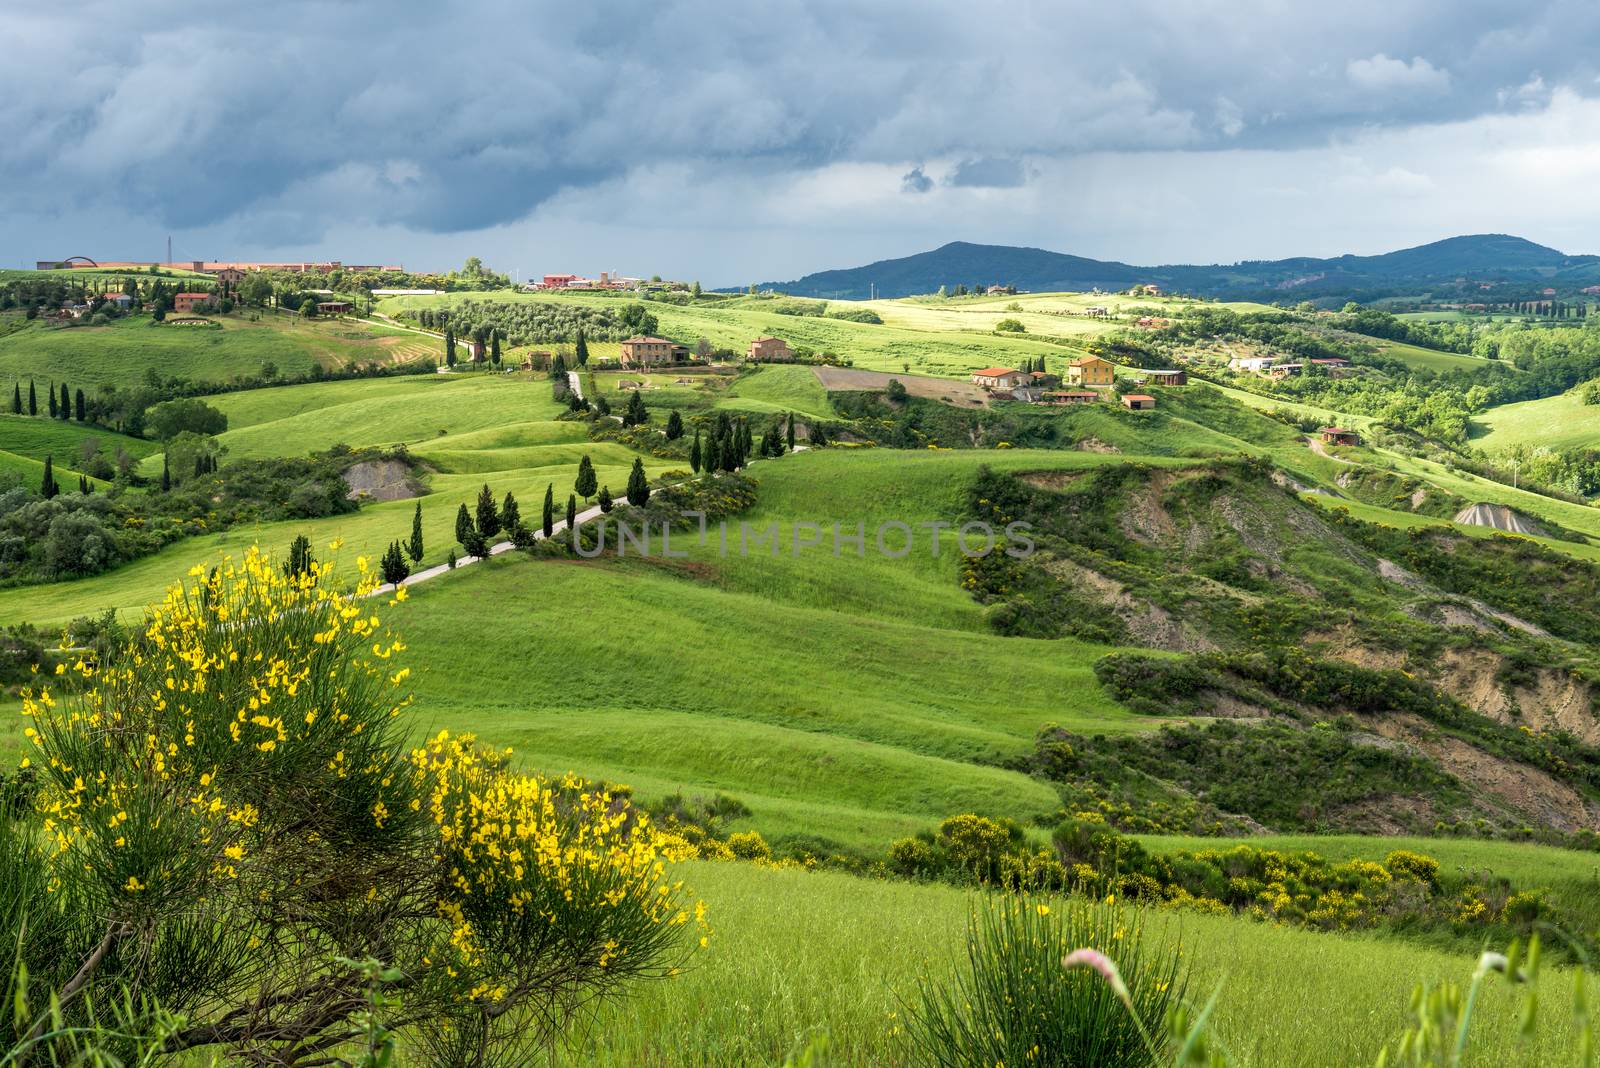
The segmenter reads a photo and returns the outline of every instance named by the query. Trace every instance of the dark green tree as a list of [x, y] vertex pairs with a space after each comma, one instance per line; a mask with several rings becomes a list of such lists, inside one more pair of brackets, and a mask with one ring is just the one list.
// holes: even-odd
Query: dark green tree
[[586, 366], [590, 356], [584, 331], [581, 325], [577, 328], [575, 347], [575, 362], [580, 368]]
[[721, 439], [714, 435], [708, 441], [702, 464], [702, 469], [708, 476], [721, 469]]
[[447, 366], [453, 368], [457, 364], [456, 345], [456, 341], [454, 333], [452, 329], [446, 328], [444, 336], [446, 362]]
[[381, 559], [380, 566], [381, 574], [384, 582], [396, 586], [410, 574], [410, 569], [400, 542], [397, 540], [392, 542]]
[[21, 415], [23, 409], [19, 382], [14, 382], [14, 386], [12, 404], [12, 410], [13, 414]]
[[648, 503], [651, 492], [641, 459], [636, 457], [629, 476], [626, 494], [629, 504], [637, 507], [641, 507]]
[[51, 454], [47, 454], [45, 462], [40, 491], [41, 495], [47, 499], [57, 496], [60, 492], [60, 488], [53, 475], [53, 458]]
[[681, 437], [684, 431], [683, 425], [680, 413], [675, 408], [670, 414], [665, 429], [665, 433], [668, 440], [675, 440]]
[[820, 423], [813, 423], [810, 427], [808, 437], [808, 444], [813, 449], [825, 447], [828, 443], [825, 431], [823, 427]]
[[610, 416], [612, 411], [609, 403], [603, 395], [597, 395], [594, 399], [594, 408], [597, 413], [602, 416]]
[[57, 396], [53, 382], [47, 390], [48, 396], [48, 414], [50, 418], [54, 418], [58, 417], [58, 405]]
[[28, 395], [28, 403], [27, 408], [29, 416], [36, 416], [38, 412], [34, 380], [30, 379], [30, 383]]
[[690, 455], [690, 462], [692, 471], [697, 473], [701, 470], [702, 462], [702, 454], [700, 432], [697, 427], [692, 445]]
[[60, 418], [64, 420], [70, 420], [72, 415], [72, 405], [71, 394], [67, 384], [63, 383], [60, 389], [60, 395], [59, 410]]
[[75, 417], [77, 421], [82, 422], [86, 421], [86, 398], [83, 390], [80, 388], [75, 391], [74, 398], [74, 403]]
[[501, 364], [502, 360], [502, 355], [500, 338], [500, 334], [498, 330], [494, 330], [491, 335], [490, 344], [490, 359], [493, 365], [498, 368]]
[[586, 502], [595, 494], [597, 487], [597, 477], [589, 454], [585, 454], [581, 457], [574, 487], [577, 494], [583, 497]]
[[566, 528], [569, 539], [576, 538], [577, 522], [576, 494], [569, 494], [566, 513]]
[[608, 487], [602, 487], [598, 496], [598, 504], [601, 509], [602, 513], [609, 513], [613, 507], [613, 500]]
[[285, 574], [290, 578], [310, 572], [313, 562], [311, 551], [311, 543], [308, 536], [301, 534], [295, 537], [291, 543], [287, 560], [283, 566]]
[[455, 526], [455, 536], [457, 541], [465, 547], [469, 544], [471, 537], [476, 533], [471, 516], [465, 503], [459, 505]]
[[413, 563], [420, 563], [424, 553], [424, 543], [422, 525], [422, 510], [420, 500], [416, 505], [414, 513], [411, 534], [407, 544], [407, 551]]
[[493, 493], [486, 482], [478, 495], [476, 510], [476, 531], [486, 540], [492, 540], [501, 530], [501, 522]]
[[553, 360], [550, 374], [551, 378], [565, 378], [568, 372], [568, 368], [564, 356], [558, 353]]
[[541, 520], [541, 530], [544, 538], [550, 538], [553, 532], [554, 514], [553, 484], [547, 484], [547, 491], [543, 501]]
[[161, 479], [161, 488], [163, 492], [168, 492], [172, 487], [169, 462], [169, 456], [164, 452], [163, 457], [163, 467]]
[[79, 474], [79, 493], [83, 495], [88, 495], [91, 491], [90, 484], [86, 475]]
[[796, 437], [794, 416], [792, 412], [787, 414], [786, 428], [786, 443], [789, 451], [793, 451], [796, 444]]
[[512, 493], [508, 491], [503, 500], [500, 510], [500, 521], [503, 529], [514, 538], [517, 531], [521, 525], [519, 505]]
[[623, 415], [623, 426], [634, 426], [646, 424], [650, 420], [640, 392], [636, 390], [631, 393]]

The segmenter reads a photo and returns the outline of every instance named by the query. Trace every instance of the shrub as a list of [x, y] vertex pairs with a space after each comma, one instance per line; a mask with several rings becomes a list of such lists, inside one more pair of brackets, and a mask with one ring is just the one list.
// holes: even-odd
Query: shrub
[[[518, 1062], [568, 1021], [575, 1004], [615, 992], [630, 979], [671, 974], [694, 912], [662, 867], [681, 853], [624, 799], [572, 777], [555, 782], [513, 771], [506, 755], [444, 731], [414, 749], [408, 741], [403, 647], [359, 597], [377, 585], [367, 566], [353, 592], [330, 586], [331, 561], [291, 576], [253, 547], [243, 560], [195, 571], [150, 611], [132, 644], [99, 663], [73, 663], [81, 693], [23, 692], [39, 776], [37, 801], [20, 825], [26, 850], [0, 852], [0, 905], [9, 886], [45, 886], [0, 913], [0, 939], [17, 951], [41, 1003], [106, 1004], [127, 987], [184, 1019], [167, 1041], [168, 1053], [212, 1047], [218, 1058], [294, 1063], [345, 1040], [364, 1004], [364, 978], [338, 958], [375, 959], [405, 975], [405, 1028], [420, 1063], [463, 1063], [463, 1052]], [[9, 1011], [0, 1022], [0, 1049], [14, 1025]]]
[[1022, 333], [1027, 331], [1024, 324], [1013, 318], [1006, 318], [997, 322], [994, 327], [995, 331], [1000, 332]]
[[770, 860], [773, 852], [758, 831], [733, 832], [727, 839], [727, 847], [735, 858], [747, 860]]
[[1413, 879], [1417, 881], [1432, 884], [1436, 882], [1440, 863], [1434, 858], [1421, 854], [1404, 850], [1396, 850], [1388, 853], [1385, 858], [1384, 865], [1392, 875]]
[[929, 876], [937, 872], [940, 866], [940, 859], [932, 844], [919, 838], [905, 838], [894, 841], [889, 848], [889, 860], [891, 868], [899, 874], [914, 878], [921, 878]]
[[[924, 981], [908, 1014], [908, 1035], [917, 1063], [944, 1066], [1038, 1065], [1065, 1068], [1113, 1068], [1158, 1065], [1149, 1035], [1159, 1033], [1170, 1009], [1181, 1002], [1187, 980], [1176, 945], [1146, 942], [1142, 914], [1115, 905], [1076, 898], [1050, 904], [1023, 895], [986, 898], [974, 905], [968, 923], [967, 956], [951, 979], [939, 984]], [[1106, 978], [1092, 970], [1063, 968], [1064, 959], [1083, 948], [1116, 959], [1129, 1001], [1125, 1005]]]
[[1020, 833], [1014, 826], [972, 814], [963, 814], [946, 819], [938, 828], [938, 843], [945, 853], [951, 865], [966, 872], [980, 882], [991, 883], [998, 880], [1000, 858], [1010, 847], [1014, 838], [1020, 839]]

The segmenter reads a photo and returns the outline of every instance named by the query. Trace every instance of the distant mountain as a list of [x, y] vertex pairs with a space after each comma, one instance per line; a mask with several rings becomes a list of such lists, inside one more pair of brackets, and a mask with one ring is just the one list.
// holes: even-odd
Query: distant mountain
[[1201, 295], [1295, 300], [1343, 295], [1371, 297], [1455, 285], [1460, 280], [1546, 285], [1569, 289], [1600, 281], [1600, 256], [1572, 255], [1511, 235], [1470, 235], [1373, 256], [1307, 257], [1217, 265], [1134, 266], [1116, 261], [1102, 261], [1035, 248], [953, 242], [928, 252], [853, 268], [823, 271], [793, 281], [767, 283], [764, 287], [800, 296], [862, 300], [875, 291], [878, 296], [893, 297], [935, 292], [940, 286], [1008, 284], [1030, 291], [1122, 289], [1136, 283], [1153, 283], [1171, 291]]

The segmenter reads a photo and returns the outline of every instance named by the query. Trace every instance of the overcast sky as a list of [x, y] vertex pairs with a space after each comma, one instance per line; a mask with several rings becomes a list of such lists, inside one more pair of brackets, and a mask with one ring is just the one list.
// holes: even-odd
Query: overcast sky
[[1572, 252], [1600, 252], [1600, 3], [1361, 0], [1318, 6], [1286, 0], [1124, 0], [1120, 4], [761, 0], [757, 3], [328, 2], [254, 5], [0, 1], [0, 265], [78, 254], [107, 259], [160, 259], [170, 233], [176, 258], [329, 258], [443, 269], [473, 255], [521, 277], [555, 271], [661, 274], [723, 285], [778, 279], [925, 250], [951, 240], [1019, 244], [1143, 264], [1379, 252], [1461, 233], [1511, 232]]

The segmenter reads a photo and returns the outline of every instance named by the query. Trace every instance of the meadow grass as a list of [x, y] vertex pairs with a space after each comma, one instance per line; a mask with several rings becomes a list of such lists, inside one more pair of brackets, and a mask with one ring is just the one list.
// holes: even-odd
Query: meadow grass
[[42, 461], [46, 455], [53, 457], [55, 463], [74, 464], [81, 459], [81, 451], [87, 442], [95, 442], [108, 459], [113, 458], [119, 449], [135, 457], [143, 457], [160, 450], [160, 444], [154, 441], [122, 434], [100, 427], [38, 416], [14, 415], [8, 412], [0, 415], [0, 450]]
[[194, 327], [154, 324], [147, 315], [132, 315], [103, 326], [60, 327], [38, 321], [0, 337], [0, 384], [34, 379], [41, 390], [51, 380], [89, 391], [107, 384], [125, 387], [142, 383], [149, 372], [204, 382], [225, 382], [238, 377], [258, 375], [269, 362], [288, 375], [306, 374], [312, 366], [337, 367], [373, 362], [390, 364], [443, 353], [439, 345], [418, 335], [341, 320], [312, 320], [268, 312], [253, 320], [241, 314], [213, 317], [220, 327]]
[[1559, 395], [1498, 406], [1473, 416], [1473, 445], [1484, 450], [1497, 450], [1519, 445], [1560, 449], [1593, 449], [1600, 446], [1600, 405], [1588, 405], [1582, 401], [1579, 388]]
[[[714, 933], [683, 974], [600, 1008], [548, 1060], [559, 1065], [776, 1065], [819, 1032], [827, 1031], [832, 1054], [840, 1064], [912, 1064], [905, 1037], [906, 1009], [922, 979], [943, 980], [963, 948], [969, 892], [950, 887], [867, 880], [836, 873], [762, 869], [748, 864], [692, 862], [680, 870], [694, 892], [707, 901]], [[1407, 1001], [1416, 983], [1446, 979], [1465, 983], [1475, 962], [1473, 956], [1416, 946], [1389, 937], [1316, 933], [1233, 918], [1160, 911], [1149, 915], [1149, 935], [1179, 940], [1193, 972], [1188, 995], [1199, 1003], [1218, 992], [1213, 1033], [1242, 1068], [1343, 1068], [1373, 1064], [1382, 1045], [1395, 1043], [1406, 1024]], [[1539, 1027], [1531, 1041], [1519, 1037], [1519, 993], [1494, 979], [1480, 995], [1466, 1064], [1477, 1066], [1576, 1065], [1569, 1013], [1571, 972], [1546, 969]]]

